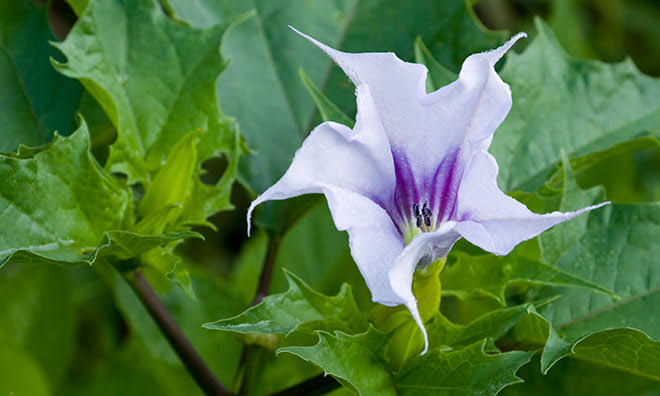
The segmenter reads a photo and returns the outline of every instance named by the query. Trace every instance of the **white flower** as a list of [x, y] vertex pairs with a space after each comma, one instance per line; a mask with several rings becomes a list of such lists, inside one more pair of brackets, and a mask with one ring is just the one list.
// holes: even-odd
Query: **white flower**
[[285, 199], [304, 194], [321, 193], [325, 195], [336, 227], [349, 233], [351, 252], [376, 302], [390, 306], [405, 304], [423, 332], [427, 347], [428, 341], [412, 290], [413, 273], [418, 264], [445, 257], [455, 242], [461, 237], [487, 251], [505, 256], [519, 243], [535, 236], [552, 226], [606, 203], [567, 213], [534, 214], [524, 205], [503, 193], [497, 186], [498, 165], [488, 151], [495, 130], [504, 120], [512, 105], [511, 91], [494, 70], [496, 63], [524, 33], [520, 33], [496, 50], [471, 55], [464, 62], [457, 81], [428, 94], [425, 90], [427, 71], [424, 65], [404, 62], [391, 53], [346, 53], [335, 50], [302, 33], [298, 32], [327, 53], [345, 72], [357, 88], [357, 120], [353, 129], [334, 122], [325, 122], [314, 129], [298, 151], [285, 175], [252, 203], [248, 212], [248, 234], [252, 210], [263, 201]]

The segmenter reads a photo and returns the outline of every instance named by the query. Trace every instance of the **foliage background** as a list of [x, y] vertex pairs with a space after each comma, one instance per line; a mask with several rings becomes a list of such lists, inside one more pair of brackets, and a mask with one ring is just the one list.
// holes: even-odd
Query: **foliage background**
[[[305, 55], [316, 50], [301, 40], [295, 43], [296, 52], [275, 48], [276, 58], [250, 37], [251, 24], [261, 23], [262, 34], [299, 40], [285, 28], [288, 23], [312, 34], [322, 34], [326, 10], [318, 2], [304, 1], [307, 14], [294, 12], [296, 7], [282, 7], [293, 15], [275, 12], [267, 2], [195, 1], [188, 8], [173, 0], [165, 3], [182, 18], [204, 27], [223, 18], [256, 9], [256, 17], [228, 31], [223, 44], [223, 55], [233, 59], [217, 84], [221, 110], [237, 119], [249, 145], [265, 124], [273, 127], [271, 146], [292, 144], [280, 154], [273, 148], [276, 165], [259, 163], [270, 159], [257, 156], [241, 163], [239, 180], [232, 192], [233, 211], [221, 212], [210, 219], [217, 229], [196, 228], [207, 240], [189, 239], [178, 247], [192, 276], [196, 299], [192, 299], [180, 288], [161, 281], [156, 285], [168, 307], [224, 384], [233, 384], [241, 353], [241, 341], [232, 334], [201, 329], [200, 324], [242, 312], [252, 299], [268, 237], [263, 232], [248, 240], [245, 234], [244, 214], [255, 191], [260, 192], [282, 172], [298, 142], [320, 119], [298, 75], [299, 66], [316, 79], [322, 57]], [[27, 262], [1, 268], [0, 280], [0, 384], [18, 383], [25, 388], [15, 394], [194, 394], [198, 390], [162, 338], [154, 324], [121, 279], [100, 264], [95, 272], [84, 266], [72, 269]], [[519, 1], [483, 0], [473, 5], [477, 17], [490, 30], [525, 31], [534, 36], [533, 16], [539, 15], [548, 23], [565, 49], [573, 56], [615, 62], [630, 56], [642, 72], [660, 77], [660, 7], [653, 1], [594, 0]], [[282, 243], [270, 292], [283, 292], [288, 288], [282, 267], [290, 270], [319, 292], [335, 295], [343, 282], [350, 283], [360, 307], [369, 307], [369, 294], [349, 255], [346, 236], [334, 229], [326, 205], [313, 200], [311, 211], [295, 224]], [[660, 382], [627, 375], [621, 371], [575, 359], [562, 359], [545, 377], [540, 374], [538, 358], [519, 372], [528, 383], [508, 387], [506, 394], [576, 394], [580, 392], [608, 395], [614, 385], [622, 395], [660, 392]], [[656, 148], [618, 152], [607, 161], [578, 174], [577, 181], [583, 189], [603, 184], [609, 200], [622, 204], [660, 201], [660, 151]], [[82, 112], [92, 127], [92, 148], [99, 159], [108, 156], [103, 147], [114, 138], [112, 128], [89, 96], [75, 81], [63, 79], [50, 95], [58, 98], [45, 125], [40, 126], [46, 135], [53, 128], [70, 134], [75, 128], [74, 111]], [[401, 48], [400, 56], [413, 60], [413, 39], [395, 30], [397, 24], [418, 24], [425, 10], [412, 8], [401, 22], [398, 12], [387, 13], [388, 6], [365, 7], [364, 32], [353, 26], [343, 49], [359, 51]], [[276, 358], [270, 350], [255, 347], [253, 367], [244, 374], [254, 394], [265, 394], [291, 385], [320, 372], [314, 366], [286, 353]], [[50, 7], [48, 20], [36, 18], [33, 22], [41, 26], [29, 32], [43, 49], [38, 56], [62, 59], [34, 30], [49, 36], [51, 27], [60, 39], [76, 16], [63, 3], [56, 1]], [[456, 71], [464, 54], [497, 43], [493, 35], [488, 43], [453, 43], [462, 50], [446, 55], [446, 36], [429, 31], [423, 41], [433, 54]], [[329, 76], [328, 95], [350, 114], [352, 105], [340, 101], [352, 90], [335, 67]], [[289, 83], [280, 93], [283, 97], [276, 107], [265, 107], [259, 98], [270, 93], [259, 90], [279, 81]], [[204, 163], [206, 182], [215, 182], [227, 167], [227, 160], [214, 158]], [[263, 68], [264, 80], [245, 87], [241, 73], [255, 72], [249, 67]], [[371, 31], [393, 29], [391, 36], [373, 37]], [[297, 139], [283, 139], [277, 132], [294, 133]], [[532, 42], [533, 37], [517, 48], [518, 53]], [[209, 13], [185, 14], [208, 7]], [[347, 7], [341, 2], [332, 3], [338, 10]], [[3, 10], [12, 8], [9, 0], [3, 2]], [[32, 73], [56, 73], [47, 68]], [[261, 222], [273, 222], [265, 212]], [[39, 140], [22, 143], [39, 144]]]

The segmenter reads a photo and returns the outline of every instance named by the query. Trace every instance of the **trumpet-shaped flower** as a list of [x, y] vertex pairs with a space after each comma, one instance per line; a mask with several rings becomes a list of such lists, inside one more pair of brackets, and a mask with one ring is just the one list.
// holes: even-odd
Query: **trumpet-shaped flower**
[[423, 333], [426, 345], [428, 340], [412, 289], [413, 274], [416, 268], [446, 256], [453, 245], [461, 237], [489, 252], [505, 256], [518, 244], [537, 235], [550, 227], [604, 204], [566, 213], [535, 214], [524, 205], [503, 193], [497, 185], [498, 165], [488, 151], [495, 130], [504, 120], [512, 105], [511, 91], [494, 70], [495, 64], [524, 33], [520, 33], [495, 50], [471, 55], [464, 62], [457, 80], [427, 95], [425, 88], [427, 69], [424, 65], [404, 62], [391, 53], [347, 53], [335, 50], [302, 33], [297, 32], [319, 47], [339, 65], [356, 86], [357, 104], [356, 124], [353, 129], [334, 122], [324, 122], [314, 129], [296, 153], [290, 167], [281, 179], [257, 198], [248, 211], [248, 233], [252, 210], [263, 201], [285, 199], [304, 194], [319, 193], [325, 194], [336, 228], [348, 231], [351, 253], [375, 301], [390, 306], [405, 304]]

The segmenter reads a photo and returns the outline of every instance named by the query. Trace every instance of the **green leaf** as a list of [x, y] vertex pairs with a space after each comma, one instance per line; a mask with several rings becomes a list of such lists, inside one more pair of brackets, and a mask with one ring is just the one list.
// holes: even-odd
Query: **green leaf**
[[249, 2], [238, 0], [197, 0], [194, 7], [186, 0], [167, 0], [167, 6], [175, 15], [195, 26], [207, 26], [224, 21], [227, 17], [252, 10], [254, 14], [249, 20], [230, 29], [223, 43], [223, 53], [232, 60], [219, 85], [220, 104], [227, 113], [236, 116], [249, 145], [260, 154], [250, 157], [240, 174], [254, 191], [261, 192], [274, 183], [288, 167], [295, 151], [317, 122], [315, 107], [297, 73], [300, 68], [308, 72], [312, 82], [347, 114], [351, 114], [355, 108], [354, 88], [324, 53], [290, 30], [288, 24], [338, 49], [354, 52], [377, 51], [392, 51], [405, 60], [413, 59], [412, 40], [419, 35], [440, 58], [442, 63], [453, 70], [471, 53], [494, 47], [500, 41], [500, 37], [489, 36], [475, 23], [469, 3], [462, 0], [440, 1], [426, 0], [400, 3], [351, 0], [344, 2], [257, 1]]
[[284, 293], [268, 296], [259, 304], [234, 317], [205, 324], [205, 328], [218, 330], [231, 331], [240, 333], [275, 334], [287, 335], [296, 330], [322, 330], [327, 331], [340, 330], [355, 333], [366, 330], [366, 319], [357, 306], [353, 298], [350, 286], [345, 283], [336, 296], [328, 297], [313, 290], [300, 279], [291, 273], [285, 272], [286, 277], [289, 283], [289, 290]]
[[34, 360], [29, 355], [22, 351], [4, 344], [0, 346], [0, 394], [7, 395], [23, 395], [46, 396], [50, 395], [51, 393], [47, 378], [44, 372]]
[[448, 320], [445, 316], [440, 313], [436, 314], [433, 320], [427, 326], [431, 349], [440, 346], [449, 346], [453, 348], [466, 346], [487, 338], [493, 340], [497, 339], [509, 330], [520, 320], [525, 316], [534, 311], [534, 307], [547, 304], [550, 301], [544, 301], [534, 304], [530, 303], [498, 309], [485, 314], [465, 325], [456, 324]]
[[[64, 43], [55, 45], [67, 58], [67, 63], [54, 62], [57, 69], [67, 76], [79, 79], [104, 109], [117, 130], [117, 140], [111, 147], [106, 168], [113, 172], [120, 172], [128, 175], [128, 183], [141, 182], [149, 189], [149, 183], [166, 162], [176, 144], [192, 131], [199, 131], [195, 172], [201, 172], [200, 163], [220, 152], [233, 153], [232, 162], [237, 160], [235, 134], [231, 129], [229, 120], [220, 113], [217, 103], [214, 82], [227, 63], [218, 51], [227, 23], [206, 29], [197, 29], [184, 26], [168, 18], [154, 0], [140, 1], [129, 7], [117, 0], [93, 1], [87, 6]], [[227, 208], [226, 200], [214, 200], [208, 209], [207, 186], [196, 180], [192, 190], [207, 199], [196, 204], [204, 209], [203, 215], [189, 216], [188, 221], [205, 224], [205, 218], [216, 211]], [[228, 195], [229, 184], [221, 184], [212, 190], [215, 195]]]
[[655, 314], [660, 303], [660, 279], [657, 275], [657, 258], [660, 253], [660, 203], [640, 205], [610, 205], [590, 215], [587, 229], [583, 236], [566, 247], [557, 261], [557, 267], [589, 281], [598, 283], [612, 289], [622, 299], [618, 300], [604, 295], [597, 295], [574, 289], [561, 290], [562, 298], [541, 309], [540, 313], [551, 322], [557, 331], [571, 342], [593, 332], [619, 326], [633, 327], [643, 331], [653, 338], [660, 338], [660, 322], [649, 319], [659, 316]]
[[19, 158], [13, 155], [0, 155], [0, 210], [2, 214], [2, 228], [12, 232], [4, 232], [0, 242], [0, 265], [12, 260], [25, 261], [48, 261], [62, 263], [75, 263], [90, 262], [90, 256], [100, 244], [106, 231], [120, 228], [130, 208], [131, 197], [129, 189], [114, 180], [101, 169], [89, 153], [89, 139], [87, 127], [83, 124], [70, 138], [57, 137], [49, 147], [32, 155]]
[[397, 395], [394, 385], [394, 381], [388, 367], [379, 357], [388, 340], [388, 338], [371, 327], [367, 332], [355, 335], [348, 335], [341, 332], [330, 333], [322, 331], [317, 332], [319, 340], [315, 346], [291, 346], [279, 348], [276, 353], [288, 353], [293, 354], [322, 368], [326, 374], [332, 375], [343, 384], [354, 390], [361, 395]]
[[[77, 302], [75, 294], [79, 284], [73, 281], [81, 272], [58, 266], [44, 266], [37, 263], [17, 263], [3, 268], [0, 272], [0, 336], [1, 342], [0, 358], [4, 363], [12, 363], [10, 372], [16, 375], [24, 372], [27, 378], [30, 367], [19, 368], [23, 359], [29, 359], [44, 377], [47, 387], [53, 390], [66, 381], [69, 367], [74, 361], [77, 336]], [[3, 377], [0, 373], [0, 394], [9, 394], [3, 386], [12, 383], [15, 378]], [[15, 395], [24, 394], [32, 394], [31, 392], [19, 393], [19, 387], [14, 389]], [[24, 385], [28, 385], [29, 380], [23, 377]], [[39, 383], [39, 378], [34, 378], [35, 383]]]
[[189, 238], [203, 238], [200, 234], [190, 231], [180, 231], [161, 234], [141, 234], [129, 231], [117, 230], [106, 232], [102, 242], [95, 252], [90, 258], [90, 262], [100, 257], [112, 257], [117, 260], [126, 260], [140, 256], [158, 247]]
[[396, 387], [400, 395], [414, 395], [422, 393], [432, 395], [470, 395], [485, 394], [496, 395], [502, 388], [522, 381], [514, 374], [520, 367], [529, 361], [532, 354], [528, 352], [517, 351], [493, 354], [486, 354], [484, 350], [486, 344], [485, 340], [473, 344], [463, 349], [449, 352], [436, 349], [410, 362], [409, 367], [396, 377]]
[[[566, 247], [571, 245], [585, 233], [588, 226], [588, 222], [591, 214], [583, 215], [569, 221], [560, 224], [545, 232], [539, 236], [539, 242], [542, 247], [542, 260], [547, 263], [556, 263]], [[586, 190], [582, 190], [578, 185], [570, 162], [564, 154], [561, 170], [563, 177], [563, 188], [560, 202], [558, 210], [565, 212], [577, 210], [603, 201], [603, 193], [602, 188], [596, 187]]]
[[634, 376], [622, 371], [615, 370], [602, 365], [593, 364], [576, 359], [565, 359], [561, 361], [550, 371], [544, 375], [539, 368], [538, 358], [534, 358], [531, 364], [525, 366], [519, 370], [518, 375], [524, 379], [524, 383], [514, 385], [503, 390], [499, 395], [510, 396], [516, 395], [523, 396], [535, 395], [542, 396], [570, 395], [609, 396], [614, 392], [623, 395], [655, 395], [660, 389], [660, 382], [651, 380], [641, 377]]
[[660, 381], [660, 342], [655, 341], [639, 330], [628, 328], [620, 328], [618, 329], [611, 329], [592, 334], [578, 341], [573, 345], [571, 357], [592, 362], [658, 381]]
[[28, 1], [1, 0], [0, 7], [3, 11], [0, 15], [0, 85], [3, 89], [0, 93], [0, 117], [3, 121], [3, 130], [0, 141], [0, 152], [14, 151], [21, 144], [32, 146], [41, 145], [51, 140], [55, 130], [67, 135], [76, 128], [74, 115], [80, 99], [81, 87], [79, 83], [66, 78], [54, 71], [48, 59], [58, 52], [47, 43], [54, 38], [48, 25], [46, 5]]
[[454, 81], [458, 78], [457, 74], [449, 70], [434, 58], [430, 51], [424, 44], [420, 37], [416, 37], [414, 45], [415, 57], [415, 62], [426, 65], [428, 72], [426, 83], [427, 92], [432, 92]]
[[352, 128], [356, 122], [349, 117], [324, 95], [322, 91], [318, 88], [302, 68], [299, 71], [300, 77], [309, 93], [312, 97], [320, 114], [323, 121], [334, 121], [343, 124]]
[[462, 252], [455, 252], [458, 261], [441, 273], [443, 288], [443, 294], [454, 295], [460, 298], [470, 298], [481, 296], [492, 298], [505, 306], [506, 298], [505, 292], [508, 287], [516, 285], [532, 285], [565, 286], [587, 289], [608, 295], [612, 295], [611, 291], [598, 284], [573, 275], [567, 272], [537, 260], [533, 260], [514, 253], [504, 257], [492, 255], [472, 256]]
[[657, 129], [660, 122], [660, 80], [642, 75], [630, 60], [615, 64], [573, 59], [565, 53], [550, 30], [541, 20], [536, 19], [538, 35], [521, 55], [510, 54], [500, 74], [503, 80], [511, 86], [513, 101], [512, 110], [496, 133], [490, 150], [497, 159], [500, 167], [499, 184], [507, 191], [515, 189], [533, 190], [540, 186], [561, 158], [562, 148], [570, 156], [580, 156], [610, 147], [616, 144]]

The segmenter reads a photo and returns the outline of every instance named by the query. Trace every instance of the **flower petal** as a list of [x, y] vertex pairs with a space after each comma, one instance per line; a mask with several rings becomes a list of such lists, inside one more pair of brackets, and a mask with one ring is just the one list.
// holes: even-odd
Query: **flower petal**
[[442, 224], [439, 228], [432, 232], [424, 233], [417, 235], [403, 250], [390, 270], [388, 274], [392, 289], [399, 299], [399, 304], [403, 304], [407, 307], [423, 333], [425, 342], [425, 348], [422, 354], [426, 353], [428, 346], [428, 337], [422, 320], [419, 313], [416, 299], [412, 291], [413, 275], [420, 260], [428, 260], [429, 263], [437, 258], [445, 257], [448, 253], [453, 245], [461, 236], [454, 229], [456, 223], [450, 221]]
[[374, 106], [367, 86], [359, 86], [358, 91], [358, 112], [356, 125], [353, 130], [343, 125], [332, 122], [323, 123], [313, 130], [297, 151], [290, 167], [281, 179], [253, 201], [248, 211], [248, 235], [250, 231], [250, 220], [253, 209], [261, 203], [270, 200], [280, 200], [311, 193], [322, 193], [321, 185], [334, 185], [363, 195], [382, 206], [392, 199], [395, 185], [393, 162], [388, 142], [378, 118], [374, 116]]
[[506, 195], [499, 188], [496, 182], [498, 167], [494, 158], [489, 153], [481, 152], [474, 155], [464, 175], [459, 189], [456, 231], [473, 244], [487, 251], [500, 255], [506, 255], [518, 244], [539, 234], [552, 226], [572, 218], [583, 213], [600, 207], [610, 202], [606, 202], [571, 212], [554, 212], [546, 214], [537, 214], [530, 211], [525, 205]]
[[335, 224], [338, 229], [348, 231], [351, 254], [367, 284], [372, 296], [372, 301], [391, 306], [403, 303], [392, 287], [388, 273], [405, 247], [402, 238], [386, 211], [381, 207], [360, 194], [334, 186], [326, 185], [321, 187], [325, 195]]
[[337, 63], [356, 86], [364, 85], [368, 86], [373, 96], [378, 113], [389, 139], [392, 150], [396, 154], [400, 153], [409, 156], [411, 160], [421, 159], [423, 154], [429, 152], [429, 147], [420, 134], [425, 132], [423, 115], [424, 109], [419, 102], [419, 98], [426, 95], [425, 84], [427, 73], [426, 67], [420, 64], [404, 62], [393, 53], [348, 53], [336, 50], [291, 27], [295, 31], [319, 47]]
[[501, 80], [494, 67], [497, 62], [513, 45], [519, 38], [526, 37], [526, 33], [518, 33], [503, 45], [495, 50], [474, 54], [466, 58], [456, 81], [429, 94], [422, 98], [421, 102], [427, 107], [427, 118], [425, 124], [435, 126], [435, 133], [428, 135], [435, 140], [427, 142], [434, 147], [448, 146], [446, 151], [452, 151], [466, 143], [481, 143], [473, 149], [488, 149], [493, 133], [506, 117], [512, 105], [512, 100], [509, 86]]

